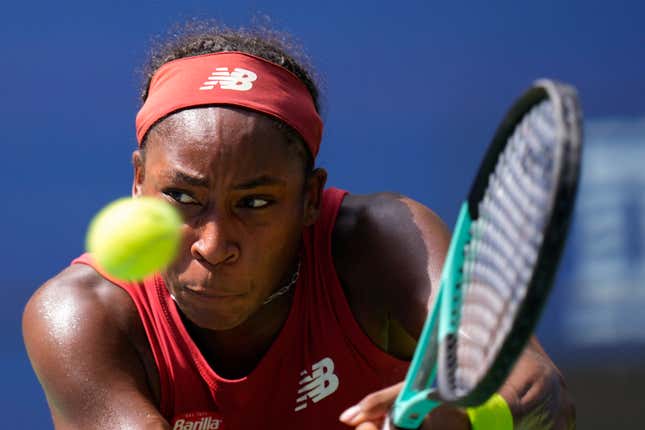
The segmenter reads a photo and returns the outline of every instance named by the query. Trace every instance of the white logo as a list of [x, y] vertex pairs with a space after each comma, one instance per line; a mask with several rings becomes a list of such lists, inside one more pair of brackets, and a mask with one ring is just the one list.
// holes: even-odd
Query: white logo
[[211, 417], [204, 417], [199, 420], [193, 420], [179, 419], [174, 423], [173, 430], [215, 430], [220, 429], [222, 421], [221, 419], [215, 419]]
[[312, 365], [312, 374], [310, 376], [305, 368], [301, 373], [301, 379], [299, 382], [300, 387], [297, 392], [299, 396], [296, 401], [296, 406], [294, 411], [299, 411], [307, 407], [307, 400], [310, 399], [315, 403], [323, 399], [336, 391], [339, 384], [339, 378], [333, 373], [334, 369], [334, 364], [331, 358], [327, 357]]
[[252, 83], [257, 79], [257, 75], [253, 72], [242, 68], [236, 68], [230, 73], [228, 67], [218, 67], [207, 79], [199, 89], [202, 90], [211, 90], [219, 84], [221, 89], [228, 90], [247, 91], [251, 89], [253, 85]]

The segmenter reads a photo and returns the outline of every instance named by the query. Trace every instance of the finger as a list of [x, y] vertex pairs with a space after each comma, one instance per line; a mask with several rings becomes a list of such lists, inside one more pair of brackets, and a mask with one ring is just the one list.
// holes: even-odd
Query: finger
[[364, 422], [360, 424], [356, 427], [356, 430], [379, 430], [381, 427], [378, 425], [372, 422], [371, 422], [367, 421], [369, 422]]
[[403, 383], [400, 383], [370, 394], [363, 399], [359, 403], [361, 410], [365, 416], [369, 418], [382, 417], [389, 411], [402, 387]]
[[350, 425], [355, 426], [363, 422], [374, 420], [381, 420], [388, 412], [402, 387], [402, 383], [400, 383], [370, 394], [364, 398], [357, 404], [344, 411], [339, 418], [341, 422]]

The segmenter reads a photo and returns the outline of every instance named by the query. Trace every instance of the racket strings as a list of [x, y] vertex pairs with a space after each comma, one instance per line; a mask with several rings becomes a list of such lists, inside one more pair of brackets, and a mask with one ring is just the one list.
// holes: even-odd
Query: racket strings
[[551, 204], [557, 125], [553, 104], [549, 100], [545, 100], [530, 111], [516, 128], [499, 158], [497, 165], [490, 177], [485, 195], [479, 206], [479, 217], [471, 224], [471, 241], [465, 249], [462, 286], [463, 300], [459, 331], [455, 355], [455, 370], [452, 382], [456, 392], [467, 392], [481, 380], [511, 328], [519, 307], [526, 293], [542, 241], [542, 228], [548, 221]]

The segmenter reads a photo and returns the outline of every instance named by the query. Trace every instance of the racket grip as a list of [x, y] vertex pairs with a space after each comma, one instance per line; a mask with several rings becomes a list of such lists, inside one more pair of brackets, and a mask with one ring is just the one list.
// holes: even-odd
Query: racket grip
[[390, 414], [388, 414], [385, 419], [383, 425], [382, 424], [381, 430], [393, 430], [394, 428], [393, 422], [391, 417]]
[[[388, 414], [385, 419], [382, 426], [381, 425], [381, 430], [399, 430], [400, 428], [395, 426], [393, 418], [391, 414]], [[419, 425], [416, 430], [420, 429]]]

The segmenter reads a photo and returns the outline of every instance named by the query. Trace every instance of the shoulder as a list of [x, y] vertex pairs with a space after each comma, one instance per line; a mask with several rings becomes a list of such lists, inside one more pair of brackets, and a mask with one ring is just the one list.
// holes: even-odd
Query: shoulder
[[[333, 233], [333, 251], [338, 268], [344, 273], [351, 267], [354, 272], [357, 267], [371, 270], [360, 271], [360, 279], [370, 275], [376, 269], [399, 269], [394, 272], [405, 272], [420, 266], [426, 267], [428, 271], [423, 273], [425, 281], [436, 282], [438, 278], [446, 250], [450, 240], [450, 232], [438, 215], [422, 204], [403, 195], [390, 193], [380, 193], [368, 195], [347, 195], [340, 208]], [[380, 262], [380, 266], [373, 265]]]
[[439, 281], [441, 269], [450, 238], [450, 234], [445, 224], [435, 213], [422, 204], [402, 195], [389, 193], [381, 193], [369, 195], [347, 195], [340, 209], [332, 237], [332, 252], [336, 268], [355, 315], [360, 320], [360, 314], [372, 316], [381, 312], [382, 318], [395, 318], [414, 338], [419, 334], [427, 311], [427, 303]]
[[357, 234], [368, 234], [371, 238], [376, 233], [387, 233], [395, 235], [409, 233], [409, 228], [413, 229], [415, 234], [422, 232], [437, 234], [447, 234], [447, 228], [439, 216], [426, 206], [404, 195], [394, 193], [384, 192], [366, 195], [347, 194], [342, 203], [338, 216], [335, 234], [347, 234], [351, 236]]
[[82, 264], [76, 264], [67, 268], [41, 286], [32, 296], [26, 305], [23, 317], [23, 327], [27, 336], [31, 331], [46, 327], [58, 341], [77, 335], [77, 330], [91, 331], [98, 325], [108, 326], [112, 329], [129, 336], [137, 325], [137, 313], [136, 308], [129, 296], [124, 290], [102, 277], [92, 267]]
[[[32, 365], [45, 391], [52, 410], [55, 422], [82, 422], [82, 418], [75, 416], [96, 407], [86, 407], [86, 399], [101, 396], [108, 401], [111, 381], [134, 385], [147, 394], [152, 371], [149, 361], [150, 354], [146, 336], [135, 306], [127, 292], [102, 277], [90, 267], [82, 264], [77, 264], [69, 267], [40, 287], [28, 301], [23, 314], [23, 338]], [[132, 363], [145, 363], [138, 366]]]

